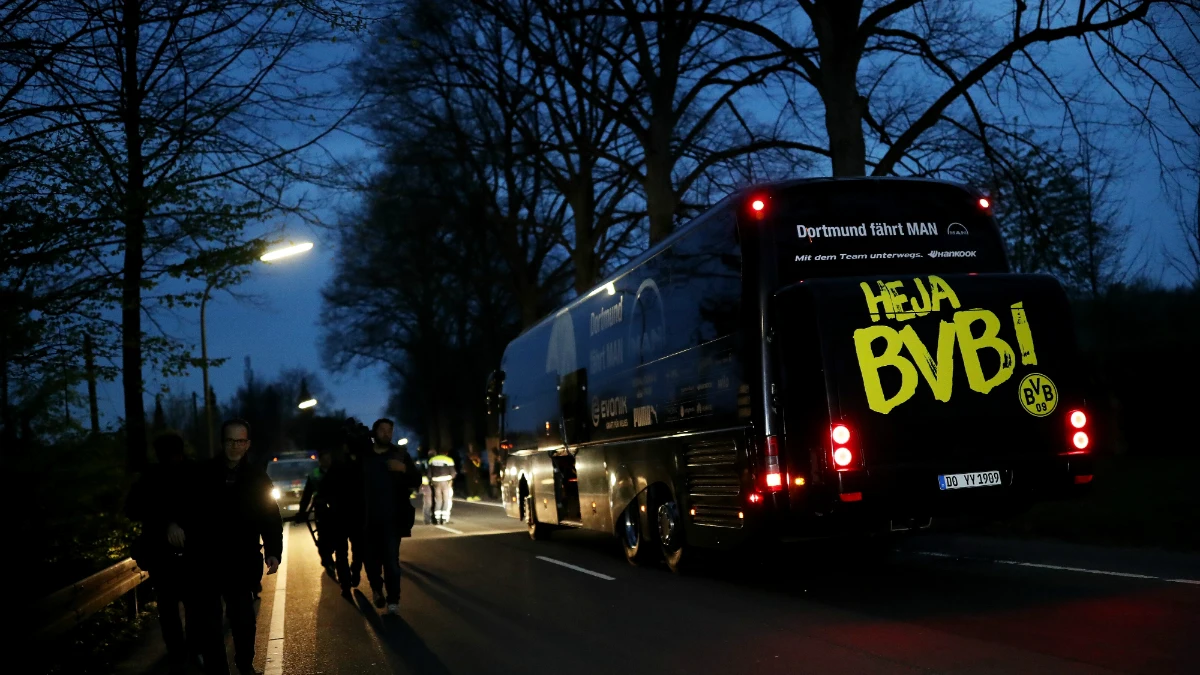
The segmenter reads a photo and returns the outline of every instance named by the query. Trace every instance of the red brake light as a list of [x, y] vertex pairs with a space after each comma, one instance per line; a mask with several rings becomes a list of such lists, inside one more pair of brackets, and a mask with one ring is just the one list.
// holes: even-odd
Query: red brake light
[[849, 441], [851, 434], [847, 426], [839, 424], [833, 427], [831, 432], [832, 438], [837, 445], [844, 445]]
[[750, 494], [749, 499], [750, 503], [758, 503], [762, 498], [761, 494], [755, 492]]
[[751, 207], [754, 211], [759, 212], [763, 211], [765, 207], [765, 201], [762, 199], [754, 199], [751, 203]]
[[779, 440], [777, 436], [769, 436], [764, 439], [765, 473], [765, 485], [769, 491], [774, 492], [782, 490], [782, 476], [779, 457], [780, 453]]
[[840, 447], [833, 452], [833, 458], [836, 465], [840, 467], [846, 467], [852, 462], [853, 458], [852, 452], [848, 448]]
[[1071, 426], [1077, 429], [1081, 429], [1086, 426], [1087, 420], [1086, 414], [1082, 411], [1076, 410], [1070, 413], [1070, 422]]
[[989, 199], [985, 198], [979, 198], [978, 203], [981, 208], [986, 210], [990, 208], [991, 204]]
[[1074, 434], [1072, 441], [1075, 447], [1082, 450], [1088, 447], [1089, 443], [1089, 438], [1087, 433], [1083, 431], [1079, 431]]

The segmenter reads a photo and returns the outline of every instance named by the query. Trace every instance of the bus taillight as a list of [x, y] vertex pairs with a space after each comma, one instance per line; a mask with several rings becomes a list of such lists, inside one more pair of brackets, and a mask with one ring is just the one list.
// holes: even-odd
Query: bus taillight
[[780, 466], [779, 440], [777, 436], [769, 436], [765, 438], [764, 446], [765, 468], [765, 485], [768, 491], [773, 492], [782, 491], [783, 483]]
[[833, 452], [833, 457], [835, 464], [839, 467], [847, 467], [853, 460], [853, 453], [848, 448], [840, 447]]
[[1086, 429], [1088, 421], [1087, 415], [1081, 410], [1076, 409], [1071, 411], [1068, 415], [1068, 420], [1070, 427], [1068, 431], [1071, 435], [1071, 443], [1073, 448], [1061, 454], [1072, 455], [1087, 454], [1090, 443], [1090, 437]]
[[847, 446], [852, 437], [852, 433], [847, 425], [839, 423], [831, 426], [831, 436], [834, 446], [832, 457], [834, 463], [838, 470], [845, 470], [854, 460], [854, 453]]

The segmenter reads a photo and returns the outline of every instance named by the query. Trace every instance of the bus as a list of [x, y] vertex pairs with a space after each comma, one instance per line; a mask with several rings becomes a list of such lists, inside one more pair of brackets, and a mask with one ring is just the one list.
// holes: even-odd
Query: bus
[[920, 532], [946, 516], [1005, 514], [1043, 500], [1075, 496], [1093, 481], [1091, 426], [1082, 395], [1070, 311], [1064, 288], [1050, 275], [1012, 273], [988, 197], [964, 186], [940, 181], [900, 178], [797, 179], [758, 185], [734, 193], [582, 295], [530, 327], [508, 345], [486, 388], [489, 439], [503, 450], [502, 494], [508, 516], [524, 520], [535, 539], [563, 526], [612, 533], [633, 564], [663, 560], [677, 572], [702, 548], [732, 548], [754, 540]]

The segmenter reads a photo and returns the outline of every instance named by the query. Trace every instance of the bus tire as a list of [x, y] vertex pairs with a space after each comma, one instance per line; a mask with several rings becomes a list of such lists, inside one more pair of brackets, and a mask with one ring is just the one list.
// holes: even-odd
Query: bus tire
[[684, 524], [678, 504], [674, 500], [663, 503], [659, 506], [656, 514], [661, 551], [668, 567], [674, 574], [684, 574], [691, 570], [695, 553], [686, 543], [684, 532]]
[[550, 527], [538, 521], [533, 495], [526, 496], [525, 510], [527, 527], [530, 538], [534, 540], [544, 540], [548, 538], [550, 533]]
[[634, 566], [642, 566], [653, 562], [653, 543], [648, 540], [641, 522], [638, 500], [633, 500], [622, 514], [617, 527], [617, 534], [627, 561]]

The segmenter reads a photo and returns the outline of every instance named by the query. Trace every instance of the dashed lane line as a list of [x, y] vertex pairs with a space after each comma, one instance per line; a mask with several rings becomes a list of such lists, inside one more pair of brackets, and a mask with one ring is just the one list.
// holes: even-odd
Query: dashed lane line
[[558, 560], [540, 555], [535, 558], [595, 577], [609, 581], [616, 580], [614, 577]]
[[980, 558], [970, 556], [949, 554], [941, 552], [927, 551], [915, 551], [915, 554], [930, 557], [960, 559], [1006, 565], [1043, 569], [1128, 578], [1159, 580], [1174, 583], [1200, 585], [1200, 580], [1182, 579], [1174, 579], [1150, 575], [1058, 565], [1011, 560]]
[[464, 498], [454, 498], [453, 501], [458, 502], [477, 505], [488, 506], [495, 507], [503, 509], [505, 505], [503, 503], [499, 503], [482, 501], [470, 501]]

